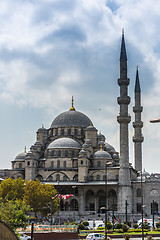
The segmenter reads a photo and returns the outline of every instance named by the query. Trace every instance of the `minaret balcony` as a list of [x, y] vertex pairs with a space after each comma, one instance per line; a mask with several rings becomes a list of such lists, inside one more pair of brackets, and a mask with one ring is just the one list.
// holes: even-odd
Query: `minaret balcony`
[[139, 137], [132, 136], [134, 137], [132, 139], [134, 143], [138, 143], [139, 142], [140, 143], [144, 141], [144, 137], [143, 136]]
[[124, 104], [129, 105], [130, 101], [130, 97], [128, 96], [122, 96], [124, 97], [119, 97], [118, 96], [117, 101], [119, 105]]
[[117, 116], [117, 119], [118, 123], [128, 123], [126, 124], [130, 123], [131, 119], [131, 116], [128, 116], [121, 115]]
[[130, 82], [130, 79], [128, 78], [119, 78], [118, 80], [118, 84], [119, 86], [123, 85], [124, 86], [128, 86]]
[[142, 128], [143, 126], [143, 122], [141, 121], [135, 121], [137, 122], [133, 122], [133, 127], [136, 128]]
[[143, 111], [143, 107], [141, 106], [135, 106], [134, 108], [133, 106], [133, 111], [134, 113], [139, 112], [141, 113]]

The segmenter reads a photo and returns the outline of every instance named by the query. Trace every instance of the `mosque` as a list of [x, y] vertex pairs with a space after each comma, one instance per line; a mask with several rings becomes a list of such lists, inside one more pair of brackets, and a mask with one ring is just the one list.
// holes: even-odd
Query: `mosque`
[[68, 111], [59, 114], [53, 121], [48, 129], [43, 127], [38, 129], [36, 135], [36, 142], [30, 147], [30, 151], [21, 153], [12, 161], [12, 169], [5, 169], [5, 176], [11, 177], [15, 179], [20, 177], [26, 180], [33, 180], [38, 179], [43, 183], [47, 183], [54, 184], [58, 192], [63, 195], [72, 194], [69, 198], [61, 200], [59, 208], [59, 214], [61, 218], [70, 217], [87, 217], [91, 219], [98, 217], [104, 218], [104, 212], [107, 207], [107, 215], [112, 217], [113, 211], [115, 217], [124, 220], [127, 215], [129, 220], [141, 218], [142, 209], [146, 218], [150, 218], [153, 211], [157, 217], [159, 213], [160, 197], [160, 174], [150, 174], [142, 170], [142, 144], [144, 139], [142, 133], [143, 123], [141, 119], [143, 108], [141, 105], [141, 93], [139, 76], [137, 67], [134, 95], [134, 105], [133, 110], [135, 118], [133, 123], [134, 133], [133, 139], [134, 149], [134, 168], [129, 161], [129, 147], [128, 126], [131, 120], [128, 110], [128, 106], [130, 103], [130, 98], [128, 95], [128, 88], [130, 81], [127, 75], [127, 58], [124, 35], [124, 31], [122, 34], [120, 58], [120, 77], [117, 82], [120, 88], [120, 96], [116, 99], [120, 107], [120, 112], [117, 118], [120, 129], [120, 152], [118, 153], [115, 148], [105, 141], [105, 136], [97, 130], [87, 115], [76, 110], [74, 105], [74, 101], [72, 97], [72, 105]]

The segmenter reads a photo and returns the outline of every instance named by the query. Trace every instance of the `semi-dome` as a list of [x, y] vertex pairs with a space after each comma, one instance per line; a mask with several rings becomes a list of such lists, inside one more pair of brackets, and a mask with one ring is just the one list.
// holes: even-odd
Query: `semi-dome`
[[98, 151], [94, 153], [94, 158], [97, 159], [112, 159], [110, 154], [107, 152], [103, 150], [98, 150]]
[[83, 127], [85, 128], [89, 126], [91, 122], [91, 120], [84, 114], [80, 112], [71, 110], [69, 111], [67, 111], [62, 113], [56, 117], [53, 121], [51, 125], [51, 128], [64, 127]]
[[25, 152], [18, 154], [15, 159], [15, 161], [25, 161], [25, 160], [27, 153]]
[[81, 149], [81, 145], [75, 140], [71, 138], [60, 138], [58, 139], [57, 139], [52, 142], [48, 145], [47, 149], [60, 148], [68, 148]]
[[115, 152], [115, 151], [114, 147], [107, 143], [105, 143], [106, 150], [109, 151]]

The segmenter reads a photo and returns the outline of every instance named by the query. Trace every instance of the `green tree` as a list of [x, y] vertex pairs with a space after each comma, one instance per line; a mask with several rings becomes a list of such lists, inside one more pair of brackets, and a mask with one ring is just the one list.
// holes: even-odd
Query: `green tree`
[[[24, 197], [24, 201], [32, 207], [36, 217], [37, 217], [37, 213], [39, 212], [44, 216], [51, 212], [50, 205], [51, 201], [51, 197], [55, 196], [57, 192], [56, 191], [53, 185], [45, 184], [41, 184], [39, 180], [35, 180], [37, 181], [26, 181]], [[53, 213], [57, 211], [58, 209], [58, 205], [59, 199], [57, 198], [56, 197], [53, 201]]]
[[32, 211], [31, 210], [30, 206], [25, 203], [24, 201], [16, 200], [7, 200], [4, 202], [1, 197], [0, 202], [0, 219], [6, 223], [14, 230], [19, 227], [24, 227], [26, 226], [29, 219], [28, 212]]
[[4, 200], [13, 200], [18, 199], [22, 200], [23, 198], [25, 185], [25, 181], [20, 178], [16, 179], [9, 178], [5, 179], [5, 180], [1, 182], [0, 187], [0, 198], [2, 198]]

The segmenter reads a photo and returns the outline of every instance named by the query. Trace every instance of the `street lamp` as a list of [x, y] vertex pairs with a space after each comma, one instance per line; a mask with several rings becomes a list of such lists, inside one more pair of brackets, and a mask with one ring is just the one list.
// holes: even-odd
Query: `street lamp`
[[75, 215], [76, 207], [75, 194], [76, 186], [72, 186], [73, 190], [74, 200], [74, 204], [73, 208], [74, 214], [74, 223], [75, 221]]
[[152, 123], [156, 123], [160, 122], [160, 119], [153, 119], [149, 121]]
[[144, 232], [143, 219], [143, 207], [144, 209], [143, 200], [143, 194], [142, 181], [142, 172], [140, 171], [137, 172], [140, 174], [141, 174], [141, 211], [142, 225], [142, 240], [144, 240]]
[[112, 162], [106, 162], [105, 167], [105, 240], [107, 240], [107, 196], [108, 186], [107, 179], [108, 181], [107, 177], [107, 174], [108, 166], [112, 164]]

